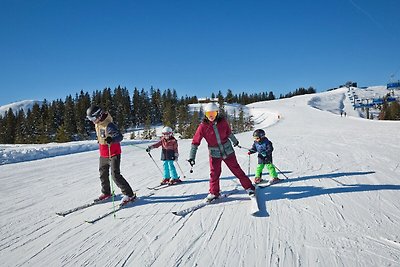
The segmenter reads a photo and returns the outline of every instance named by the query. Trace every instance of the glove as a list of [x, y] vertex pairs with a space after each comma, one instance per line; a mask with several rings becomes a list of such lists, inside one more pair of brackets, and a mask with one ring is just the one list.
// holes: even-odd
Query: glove
[[112, 137], [111, 136], [107, 136], [105, 140], [107, 143], [107, 144], [111, 144], [112, 142]]
[[191, 166], [194, 166], [195, 164], [195, 160], [193, 159], [189, 159], [187, 160]]
[[174, 157], [174, 161], [178, 161], [179, 154], [177, 153], [175, 153]]
[[151, 148], [149, 145], [146, 149], [146, 152], [150, 152]]
[[252, 154], [249, 150], [247, 153], [247, 155], [251, 155]]
[[232, 145], [235, 147], [237, 147], [239, 145], [239, 141], [238, 141]]

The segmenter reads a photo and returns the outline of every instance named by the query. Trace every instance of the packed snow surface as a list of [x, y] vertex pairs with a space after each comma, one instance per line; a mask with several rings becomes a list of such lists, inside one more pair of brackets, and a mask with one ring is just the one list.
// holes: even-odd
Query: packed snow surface
[[[250, 201], [236, 179], [224, 164], [221, 179], [222, 191], [240, 190], [219, 203], [206, 206], [184, 217], [175, 216], [171, 213], [198, 204], [207, 195], [209, 171], [207, 145], [205, 141], [200, 146], [192, 174], [186, 159], [189, 154], [191, 140], [179, 140], [179, 171], [185, 183], [153, 192], [146, 187], [158, 185], [161, 178], [159, 154], [160, 150], [152, 150], [153, 161], [144, 150], [150, 142], [127, 140], [123, 141], [122, 172], [140, 198], [134, 205], [93, 224], [85, 222], [113, 209], [112, 202], [97, 205], [60, 218], [56, 213], [89, 202], [100, 194], [100, 184], [98, 176], [98, 153], [95, 141], [40, 145], [1, 145], [0, 186], [0, 266], [265, 266], [400, 266], [400, 122], [361, 119], [347, 103], [347, 93], [343, 88], [334, 91], [246, 105], [246, 111], [253, 115], [257, 128], [263, 128], [274, 145], [273, 162], [280, 169], [279, 177], [285, 181], [257, 191], [260, 212], [255, 216], [249, 215]], [[257, 160], [255, 154], [249, 157], [245, 148], [252, 145], [252, 131], [236, 135], [242, 148], [236, 148], [236, 155], [241, 166], [253, 179]], [[338, 113], [341, 108], [350, 116], [342, 117]]]

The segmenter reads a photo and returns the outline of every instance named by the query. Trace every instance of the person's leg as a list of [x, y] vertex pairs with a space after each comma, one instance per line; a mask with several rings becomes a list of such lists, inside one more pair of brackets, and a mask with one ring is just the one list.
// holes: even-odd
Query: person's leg
[[113, 175], [113, 178], [116, 184], [121, 190], [122, 194], [129, 196], [133, 196], [133, 191], [129, 184], [121, 174], [120, 171], [120, 167], [121, 155], [116, 155], [111, 158], [111, 171]]
[[174, 179], [178, 179], [179, 177], [175, 167], [174, 162], [173, 160], [168, 160], [169, 171], [171, 175], [171, 178]]
[[256, 169], [255, 176], [255, 183], [258, 183], [262, 181], [262, 171], [264, 168], [265, 164], [258, 164]]
[[277, 178], [278, 176], [275, 168], [273, 164], [270, 163], [266, 165], [268, 171], [270, 176], [273, 178]]
[[221, 167], [222, 159], [220, 158], [214, 158], [210, 157], [209, 159], [210, 169], [210, 173], [209, 192], [212, 194], [219, 196], [220, 192], [220, 185], [219, 181], [221, 173]]
[[100, 157], [99, 162], [99, 170], [101, 186], [101, 192], [106, 195], [111, 195], [110, 183], [109, 176], [109, 169], [110, 165], [109, 162], [109, 158]]
[[247, 190], [248, 189], [255, 189], [251, 181], [241, 168], [237, 161], [235, 154], [231, 154], [229, 157], [224, 160], [224, 161], [233, 174], [238, 178], [243, 188]]
[[163, 167], [164, 171], [163, 176], [164, 179], [170, 179], [171, 177], [170, 173], [170, 169], [169, 165], [168, 160], [164, 160], [163, 163]]

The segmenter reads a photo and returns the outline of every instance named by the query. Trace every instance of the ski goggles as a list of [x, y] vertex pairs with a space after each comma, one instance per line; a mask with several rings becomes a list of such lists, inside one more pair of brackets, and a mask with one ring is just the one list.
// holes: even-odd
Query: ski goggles
[[212, 117], [216, 118], [215, 117], [217, 116], [218, 112], [216, 111], [207, 111], [206, 110], [205, 115], [207, 118]]
[[88, 120], [92, 121], [93, 122], [94, 122], [100, 117], [92, 116], [86, 116]]

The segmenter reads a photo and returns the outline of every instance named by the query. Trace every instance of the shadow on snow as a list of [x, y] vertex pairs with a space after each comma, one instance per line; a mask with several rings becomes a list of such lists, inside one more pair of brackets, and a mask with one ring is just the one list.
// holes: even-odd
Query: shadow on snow
[[[291, 179], [286, 179], [279, 183], [270, 187], [259, 189], [258, 194], [258, 200], [260, 211], [258, 215], [260, 217], [264, 217], [269, 216], [267, 209], [267, 205], [268, 201], [278, 200], [283, 199], [294, 200], [324, 195], [371, 191], [390, 190], [400, 190], [400, 185], [386, 184], [378, 184], [374, 185], [368, 184], [346, 184], [334, 179], [340, 177], [361, 175], [362, 176], [375, 173], [373, 170], [368, 172], [343, 172], [299, 177]], [[301, 181], [309, 180], [312, 179], [331, 179], [342, 186], [331, 188], [327, 188], [315, 186], [291, 186], [293, 183]], [[289, 185], [285, 186], [286, 183], [290, 183]]]

